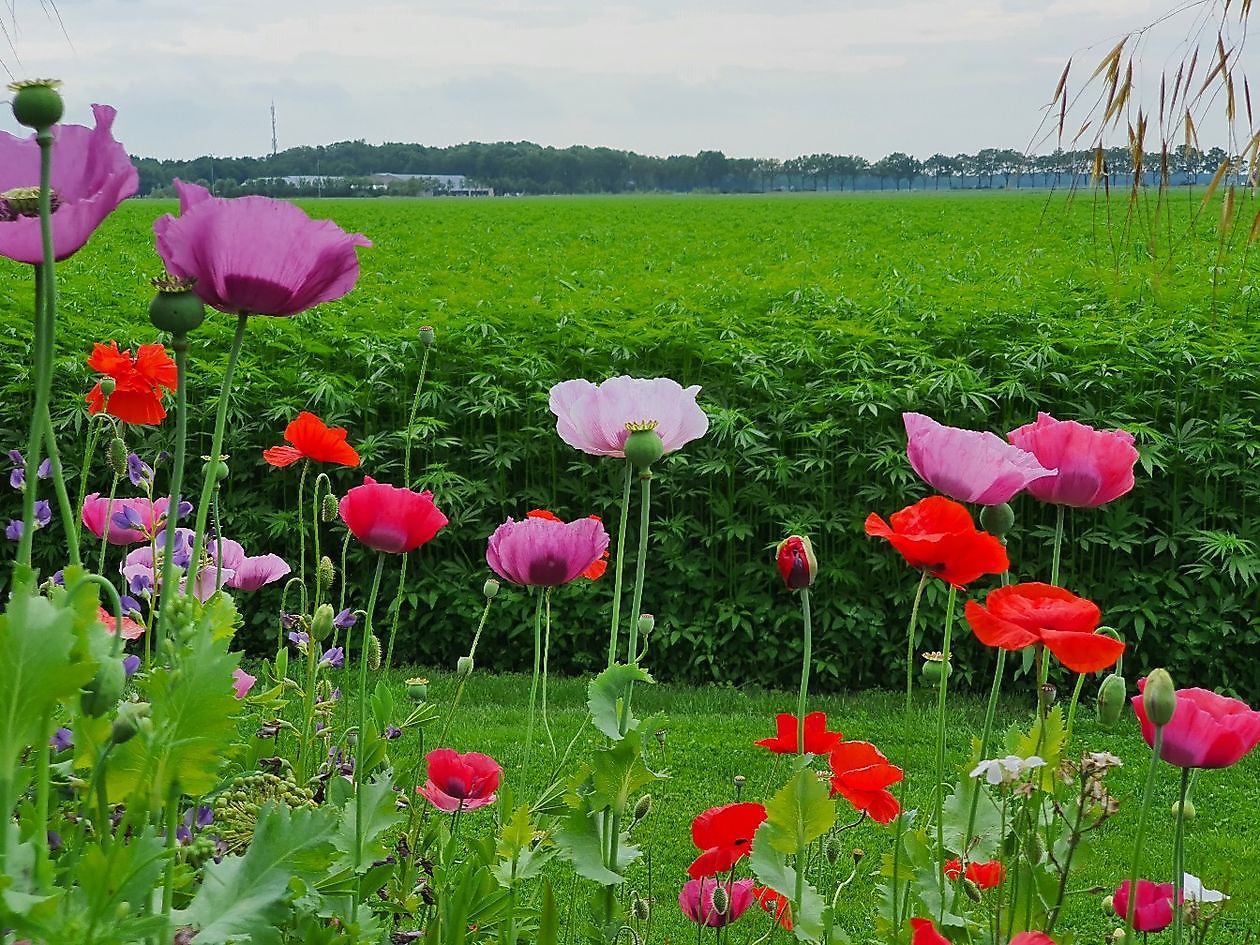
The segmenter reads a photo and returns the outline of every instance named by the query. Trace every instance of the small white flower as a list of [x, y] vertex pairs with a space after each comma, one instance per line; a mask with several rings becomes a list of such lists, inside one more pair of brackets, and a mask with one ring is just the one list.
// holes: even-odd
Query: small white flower
[[989, 785], [1009, 784], [1019, 780], [1028, 772], [1045, 765], [1045, 761], [1036, 755], [1025, 758], [1013, 754], [999, 759], [982, 760], [969, 774], [974, 778], [983, 777]]
[[1183, 874], [1183, 893], [1186, 900], [1204, 903], [1213, 903], [1227, 901], [1230, 897], [1219, 891], [1206, 889], [1200, 879], [1188, 872]]
[[1102, 751], [1100, 752], [1091, 752], [1087, 755], [1088, 759], [1097, 769], [1104, 770], [1111, 767], [1121, 767], [1123, 764], [1120, 758], [1109, 752]]

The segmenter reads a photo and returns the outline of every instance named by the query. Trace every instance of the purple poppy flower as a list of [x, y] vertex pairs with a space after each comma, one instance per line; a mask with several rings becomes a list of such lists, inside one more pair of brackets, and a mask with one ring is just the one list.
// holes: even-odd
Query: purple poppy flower
[[609, 536], [598, 519], [585, 518], [570, 522], [530, 517], [518, 522], [510, 518], [493, 533], [488, 542], [486, 555], [488, 564], [502, 578], [522, 586], [559, 586], [575, 579], [594, 562], [600, 559], [609, 544]]
[[152, 485], [154, 474], [153, 468], [146, 463], [135, 453], [130, 453], [127, 459], [128, 477], [133, 486], [139, 487]]
[[230, 588], [247, 591], [252, 591], [280, 579], [291, 572], [290, 566], [276, 554], [253, 556], [247, 556], [239, 542], [222, 537], [211, 545], [226, 574], [230, 570], [231, 576], [224, 580], [224, 585]]
[[[57, 125], [51, 130], [55, 139], [51, 186], [56, 198], [52, 220], [54, 257], [61, 261], [79, 250], [107, 215], [138, 190], [138, 174], [124, 147], [112, 138], [111, 129], [116, 112], [112, 107], [93, 104], [95, 128], [73, 125]], [[43, 259], [39, 216], [15, 211], [8, 202], [0, 202], [0, 256], [37, 266]], [[23, 140], [0, 131], [0, 192], [38, 185], [40, 150], [33, 135]]]
[[[143, 587], [153, 588], [157, 583], [154, 564], [153, 546], [142, 546], [131, 551], [125, 558], [120, 570], [127, 582], [129, 590], [134, 594], [143, 593]], [[226, 583], [235, 573], [229, 569], [218, 567], [212, 559], [205, 558], [198, 572], [193, 587], [193, 593], [200, 600], [205, 601], [215, 593], [220, 583]], [[173, 557], [174, 564], [186, 570], [189, 566], [194, 533], [191, 529], [176, 528], [176, 551]], [[164, 553], [165, 529], [156, 536], [159, 558]], [[181, 577], [181, 588], [186, 587], [187, 579]]]
[[210, 306], [228, 313], [291, 316], [321, 303], [340, 299], [354, 287], [360, 270], [355, 246], [372, 246], [362, 234], [348, 234], [330, 220], [315, 221], [292, 203], [258, 196], [223, 199], [214, 197], [204, 188], [175, 179], [174, 185], [180, 196], [180, 217], [164, 216], [154, 223], [157, 250], [171, 275], [196, 279], [194, 291]]
[[290, 642], [300, 647], [305, 646], [309, 643], [309, 636], [307, 632], [303, 631], [291, 632], [287, 635]]
[[189, 808], [184, 815], [183, 821], [185, 825], [191, 828], [203, 829], [214, 822], [214, 815], [212, 807], [204, 805], [197, 805], [199, 806]]
[[955, 501], [991, 505], [1006, 503], [1033, 482], [1057, 475], [1055, 470], [1045, 468], [1032, 453], [1010, 444], [995, 434], [946, 426], [923, 414], [908, 412], [902, 415], [908, 439], [907, 454], [911, 465], [920, 478], [939, 492]]
[[399, 727], [392, 725], [388, 725], [383, 732], [385, 740], [396, 740], [402, 736], [402, 731]]
[[17, 541], [21, 539], [23, 532], [23, 522], [19, 519], [12, 519], [6, 528], [5, 533], [6, 538], [11, 541]]
[[338, 646], [329, 649], [324, 652], [319, 663], [320, 667], [342, 668], [344, 664], [344, 651], [343, 647]]
[[64, 727], [59, 727], [50, 738], [49, 743], [50, 747], [57, 751], [63, 751], [72, 748], [74, 744], [71, 730]]
[[281, 612], [280, 619], [282, 629], [288, 630], [298, 625], [302, 616], [298, 614], [286, 613]]
[[628, 425], [656, 424], [652, 428], [661, 439], [664, 453], [671, 453], [708, 432], [708, 418], [695, 401], [699, 386], [685, 388], [669, 378], [642, 379], [620, 376], [595, 384], [583, 379], [565, 381], [550, 388], [549, 407], [557, 419], [557, 432], [566, 443], [589, 454], [624, 457], [624, 444], [630, 432]]
[[356, 624], [358, 617], [356, 613], [351, 608], [346, 608], [339, 612], [334, 619], [333, 623], [335, 628], [342, 629], [350, 629]]
[[122, 660], [126, 679], [130, 679], [135, 673], [139, 667], [141, 661], [140, 657], [134, 654], [129, 654]]

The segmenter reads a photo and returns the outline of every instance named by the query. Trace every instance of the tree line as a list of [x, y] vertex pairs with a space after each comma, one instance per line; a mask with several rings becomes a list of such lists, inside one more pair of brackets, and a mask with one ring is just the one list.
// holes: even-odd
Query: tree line
[[[1111, 186], [1132, 185], [1136, 158], [1129, 148], [1074, 150], [1032, 156], [1014, 149], [985, 148], [973, 154], [933, 154], [924, 160], [899, 151], [874, 161], [855, 154], [808, 154], [789, 159], [729, 157], [717, 150], [662, 157], [600, 147], [549, 148], [531, 142], [467, 143], [443, 148], [401, 143], [372, 145], [360, 140], [315, 147], [296, 147], [261, 157], [228, 158], [204, 156], [189, 160], [136, 159], [142, 195], [169, 195], [172, 178], [200, 181], [224, 197], [247, 193], [346, 196], [380, 193], [366, 179], [370, 174], [462, 174], [477, 186], [494, 188], [497, 193], [560, 194], [641, 192], [744, 192], [1060, 187], [1105, 176]], [[1142, 184], [1192, 184], [1212, 175], [1231, 157], [1219, 147], [1204, 151], [1183, 145], [1167, 153], [1143, 154], [1137, 169]], [[322, 179], [293, 186], [280, 178], [311, 175]], [[420, 182], [409, 182], [412, 193], [424, 188]]]

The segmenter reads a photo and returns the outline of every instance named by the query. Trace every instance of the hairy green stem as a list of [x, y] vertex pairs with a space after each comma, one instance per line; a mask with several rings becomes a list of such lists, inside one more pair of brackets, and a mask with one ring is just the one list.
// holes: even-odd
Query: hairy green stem
[[64, 476], [63, 469], [50, 416], [46, 414], [44, 421], [44, 431], [46, 447], [50, 461], [52, 482], [55, 495], [57, 499], [63, 530], [66, 536], [68, 557], [71, 565], [76, 566], [81, 564], [77, 523], [80, 517], [71, 506]]
[[[443, 724], [437, 743], [439, 747], [443, 746], [452, 720], [460, 702], [466, 683], [470, 673], [460, 674], [459, 683]], [[468, 655], [470, 659], [475, 658], [475, 654], [479, 640], [486, 623], [493, 599], [487, 597]]]
[[364, 812], [363, 807], [363, 784], [366, 777], [366, 768], [364, 755], [366, 724], [366, 698], [369, 643], [372, 632], [373, 616], [385, 563], [385, 553], [380, 551], [366, 612], [359, 656], [360, 670], [357, 698], [357, 738], [354, 773], [356, 814], [356, 840], [353, 860], [356, 874], [362, 865]]
[[803, 620], [803, 642], [802, 665], [798, 698], [797, 729], [798, 755], [803, 756], [805, 752], [805, 719], [808, 694], [808, 687], [812, 657], [812, 620], [810, 604], [809, 586], [801, 588], [801, 601]]
[[614, 584], [608, 659], [608, 668], [612, 667], [616, 661], [622, 600], [624, 549], [625, 549], [630, 497], [633, 478], [633, 467], [628, 459], [625, 463], [623, 490], [614, 567]]
[[[165, 578], [170, 578], [171, 594], [162, 593], [163, 582], [158, 582], [153, 592], [160, 595], [159, 599], [162, 608], [177, 597], [178, 579], [173, 559], [175, 551], [179, 506], [182, 501], [183, 476], [186, 462], [187, 417], [187, 379], [188, 341], [186, 333], [175, 333], [172, 340], [177, 370], [175, 431], [175, 439], [170, 480], [162, 563], [160, 574]], [[166, 631], [165, 621], [159, 620], [158, 629], [164, 640]]]
[[298, 504], [299, 520], [299, 586], [301, 597], [301, 606], [303, 614], [307, 613], [306, 547], [305, 494], [305, 484], [312, 461], [305, 457], [302, 461], [302, 469], [299, 481]]
[[[650, 502], [652, 474], [650, 469], [645, 469], [640, 473], [641, 487], [639, 541], [637, 552], [635, 580], [631, 608], [627, 664], [631, 666], [638, 666], [638, 630], [644, 587], [647, 554], [650, 536]], [[634, 680], [629, 679], [627, 685], [620, 725], [621, 734], [625, 735], [632, 717], [632, 703]]]
[[405, 433], [404, 468], [403, 484], [404, 488], [411, 489], [411, 463], [414, 435], [413, 429], [419, 409], [422, 391], [425, 380], [431, 349], [426, 346], [424, 350], [419, 378], [414, 392], [412, 404]]
[[102, 428], [107, 424], [106, 415], [102, 414], [89, 414], [87, 443], [80, 470], [80, 478], [76, 509], [78, 513], [75, 524], [76, 538], [81, 541], [83, 524], [81, 513], [86, 499], [91, 463], [96, 451]]
[[117, 488], [121, 478], [115, 472], [112, 477], [110, 491], [106, 506], [101, 544], [98, 556], [97, 572], [103, 574], [106, 557], [109, 546], [109, 536], [114, 527], [112, 520], [113, 511]]
[[551, 627], [551, 599], [552, 587], [546, 587], [543, 593], [545, 605], [542, 669], [541, 692], [541, 713], [543, 725], [551, 751], [553, 764], [556, 762], [558, 756], [549, 722], [548, 711], [548, 677], [549, 651]]
[[1184, 909], [1182, 903], [1184, 896], [1185, 859], [1184, 844], [1185, 807], [1189, 791], [1191, 768], [1186, 767], [1181, 769], [1179, 800], [1175, 825], [1173, 863], [1173, 945], [1181, 945], [1184, 932]]
[[900, 920], [899, 865], [905, 821], [905, 812], [909, 778], [903, 775], [908, 770], [910, 754], [910, 732], [913, 704], [913, 676], [915, 633], [920, 605], [929, 576], [928, 572], [923, 570], [914, 597], [907, 632], [906, 695], [902, 728], [902, 763], [903, 777], [899, 791], [899, 804], [901, 811], [896, 821], [893, 855], [892, 885], [893, 889], [893, 915], [892, 928], [897, 929], [901, 928]]
[[[942, 670], [938, 690], [938, 713], [936, 743], [936, 776], [934, 788], [937, 843], [937, 862], [944, 862], [943, 800], [943, 785], [946, 750], [946, 702], [949, 674], [951, 637], [957, 593], [957, 588], [951, 584], [949, 591], [942, 649]], [[945, 907], [945, 876], [943, 870], [938, 870], [941, 898], [938, 921], [942, 923]]]
[[522, 767], [527, 771], [532, 753], [533, 743], [533, 733], [535, 714], [535, 708], [541, 669], [541, 659], [542, 641], [541, 637], [542, 621], [542, 614], [544, 603], [544, 592], [542, 588], [537, 589], [537, 601], [534, 624], [534, 646], [532, 679], [529, 697], [525, 750]]
[[1125, 943], [1129, 945], [1134, 941], [1133, 926], [1137, 900], [1137, 884], [1140, 871], [1146, 836], [1147, 821], [1161, 755], [1164, 727], [1156, 724], [1153, 742], [1151, 759], [1146, 780], [1136, 833], [1136, 839], [1131, 867], [1129, 875], [1128, 900], [1126, 914]]

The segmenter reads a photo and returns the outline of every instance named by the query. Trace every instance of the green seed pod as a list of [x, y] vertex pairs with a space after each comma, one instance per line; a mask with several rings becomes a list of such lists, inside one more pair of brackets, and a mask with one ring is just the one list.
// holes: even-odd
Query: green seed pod
[[318, 642], [326, 638], [333, 630], [335, 615], [331, 605], [325, 603], [316, 608], [309, 629], [309, 635], [311, 639]]
[[729, 910], [730, 904], [730, 898], [726, 887], [719, 883], [714, 889], [711, 898], [714, 913], [719, 916], [725, 916]]
[[88, 716], [98, 718], [114, 707], [122, 697], [126, 685], [125, 670], [120, 659], [107, 658], [100, 666], [95, 676], [83, 689], [80, 702], [82, 710]]
[[150, 716], [150, 705], [146, 703], [126, 702], [120, 708], [111, 729], [111, 739], [114, 744], [123, 744], [135, 736], [140, 730], [143, 721]]
[[116, 388], [116, 382], [114, 378], [106, 376], [101, 378], [99, 384], [103, 395], [106, 399], [112, 395]]
[[128, 475], [128, 446], [121, 436], [116, 435], [110, 442], [109, 458], [111, 469], [116, 477], [122, 478]]
[[61, 84], [59, 80], [46, 79], [11, 83], [8, 88], [15, 93], [12, 102], [13, 114], [18, 122], [37, 131], [44, 131], [59, 121], [64, 113], [64, 103], [60, 94], [57, 90]]
[[1149, 673], [1145, 680], [1143, 691], [1143, 706], [1150, 721], [1157, 726], [1167, 725], [1171, 720], [1176, 709], [1176, 691], [1170, 674], [1164, 668], [1157, 668]]
[[656, 421], [641, 424], [631, 423], [626, 425], [629, 435], [623, 447], [626, 458], [639, 470], [646, 470], [663, 456], [663, 443], [659, 435], [655, 431]]
[[425, 348], [432, 348], [435, 342], [435, 332], [433, 326], [422, 326], [419, 330], [419, 337], [422, 344]]
[[644, 794], [638, 801], [635, 806], [633, 812], [633, 820], [637, 822], [645, 818], [651, 810], [652, 802], [652, 798], [651, 794]]
[[379, 670], [382, 662], [382, 648], [380, 640], [375, 634], [368, 636], [368, 643], [366, 656], [368, 669], [374, 672]]
[[208, 459], [205, 464], [205, 475], [208, 477], [214, 477], [217, 481], [221, 482], [227, 479], [230, 473], [230, 470], [226, 462], [221, 458], [214, 460]]
[[1117, 723], [1124, 711], [1127, 697], [1127, 686], [1124, 678], [1116, 673], [1112, 673], [1106, 677], [1100, 686], [1097, 698], [1097, 709], [1099, 722], [1106, 727], [1111, 727]]
[[470, 655], [465, 655], [458, 658], [457, 663], [457, 673], [462, 676], [470, 675], [473, 671], [474, 667], [474, 658]]
[[943, 675], [947, 678], [952, 674], [952, 665], [945, 663], [942, 652], [928, 652], [922, 654], [923, 661], [920, 674], [925, 686], [939, 686]]
[[[1184, 819], [1187, 821], [1193, 821], [1197, 814], [1193, 801], [1187, 800], [1184, 805]], [[1171, 813], [1176, 817], [1181, 807], [1180, 802], [1174, 802], [1171, 809]]]
[[976, 902], [982, 901], [982, 897], [979, 888], [976, 883], [971, 880], [963, 880], [963, 887], [966, 894], [969, 898]]
[[180, 280], [167, 277], [153, 280], [153, 285], [157, 291], [149, 306], [149, 315], [151, 323], [160, 330], [169, 332], [175, 336], [184, 335], [200, 326], [206, 317], [204, 302], [192, 290], [194, 280]]
[[334, 582], [336, 574], [334, 566], [330, 557], [325, 555], [321, 557], [318, 565], [317, 574], [317, 579], [321, 590], [326, 591], [331, 588]]
[[497, 596], [500, 588], [500, 584], [495, 578], [488, 578], [483, 585], [483, 595], [485, 599], [490, 600]]
[[638, 634], [646, 639], [651, 633], [655, 625], [655, 617], [651, 614], [641, 614], [638, 619]]
[[999, 538], [1003, 538], [1012, 529], [1014, 522], [1014, 515], [1013, 510], [1009, 504], [1004, 503], [997, 505], [985, 506], [980, 513], [980, 519], [983, 529]]
[[327, 493], [322, 499], [321, 512], [321, 517], [324, 522], [332, 522], [338, 517], [339, 511], [339, 502], [336, 496]]
[[414, 677], [406, 680], [406, 690], [408, 697], [417, 703], [423, 703], [427, 697], [427, 690], [428, 682], [427, 678], [419, 677]]

